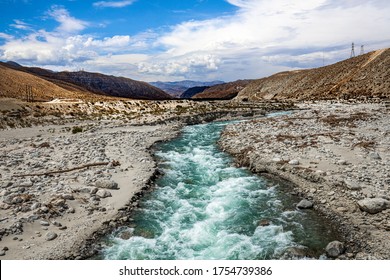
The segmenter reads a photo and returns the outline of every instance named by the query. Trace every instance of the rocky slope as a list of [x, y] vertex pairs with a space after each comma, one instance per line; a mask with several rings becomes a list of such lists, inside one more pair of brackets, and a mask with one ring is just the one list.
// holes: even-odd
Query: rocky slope
[[312, 100], [341, 99], [387, 98], [390, 98], [390, 49], [382, 49], [339, 62], [335, 64], [323, 67], [307, 70], [302, 70], [279, 73], [269, 77], [260, 79], [255, 81], [250, 84], [238, 94], [237, 99], [242, 100], [279, 99]]
[[73, 72], [69, 72], [65, 71], [61, 72], [55, 72], [45, 69], [34, 67], [23, 67], [13, 63], [3, 63], [2, 66], [14, 69], [15, 70], [29, 73], [44, 79], [58, 86], [71, 91], [75, 89], [82, 91], [101, 95], [137, 99], [147, 99], [156, 100], [171, 99], [171, 96], [159, 89], [146, 83], [122, 77], [110, 76], [98, 73], [92, 73], [83, 71]]
[[205, 90], [204, 91], [193, 96], [194, 99], [231, 99], [237, 96], [238, 93], [248, 85], [251, 81], [252, 80], [237, 80], [237, 81], [226, 83], [215, 85]]

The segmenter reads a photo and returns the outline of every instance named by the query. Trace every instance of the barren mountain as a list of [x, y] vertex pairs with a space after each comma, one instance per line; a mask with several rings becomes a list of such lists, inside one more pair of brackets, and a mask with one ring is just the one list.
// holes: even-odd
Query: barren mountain
[[200, 93], [209, 88], [211, 87], [207, 86], [198, 86], [196, 87], [192, 87], [183, 92], [180, 96], [180, 98], [187, 99], [187, 98], [191, 98], [195, 95]]
[[32, 74], [51, 82], [65, 89], [72, 90], [77, 87], [79, 91], [91, 92], [96, 94], [109, 96], [139, 99], [171, 99], [171, 97], [163, 91], [147, 83], [133, 80], [128, 78], [111, 76], [98, 73], [92, 73], [83, 71], [73, 72], [69, 72], [65, 71], [61, 72], [55, 72], [45, 69], [33, 67], [25, 67], [17, 66], [13, 63], [8, 63], [3, 65], [14, 69]]
[[88, 99], [100, 97], [78, 87], [69, 85], [67, 88], [61, 87], [51, 82], [44, 79], [28, 73], [9, 68], [6, 64], [0, 62], [0, 97], [8, 97], [25, 100], [29, 98], [38, 101], [48, 101], [55, 98]]
[[193, 87], [210, 86], [212, 86], [218, 84], [225, 83], [222, 81], [217, 81], [205, 82], [186, 80], [182, 80], [184, 81], [168, 82], [151, 82], [150, 84], [159, 88], [163, 90], [167, 93], [174, 97], [175, 97], [179, 98], [185, 91]]
[[236, 99], [243, 100], [276, 99], [317, 100], [333, 99], [337, 98], [346, 99], [359, 99], [371, 97], [384, 98], [390, 97], [390, 49], [382, 49], [339, 62], [328, 66], [313, 69], [284, 72], [279, 73], [272, 76], [253, 81], [244, 89], [239, 93]]
[[226, 83], [215, 85], [192, 97], [194, 99], [231, 99], [237, 96], [237, 94], [249, 84], [252, 80], [237, 80], [237, 81]]

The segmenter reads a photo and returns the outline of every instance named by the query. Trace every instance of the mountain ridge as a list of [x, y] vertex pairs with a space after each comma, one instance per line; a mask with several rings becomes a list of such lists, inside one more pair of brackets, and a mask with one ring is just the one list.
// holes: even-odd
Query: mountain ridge
[[138, 99], [163, 100], [168, 99], [172, 99], [172, 97], [163, 91], [145, 82], [133, 80], [128, 78], [83, 71], [74, 72], [66, 71], [56, 72], [43, 68], [33, 67], [17, 66], [18, 64], [14, 62], [9, 62], [7, 63], [2, 63], [3, 66], [19, 71], [31, 74], [46, 80], [54, 84], [67, 90], [74, 90], [75, 88], [79, 91], [112, 97], [116, 97]]
[[262, 100], [316, 100], [339, 99], [383, 98], [390, 98], [390, 48], [375, 51], [338, 62], [334, 64], [318, 68], [290, 71], [277, 73], [271, 76], [255, 80], [238, 93], [236, 100], [247, 100], [251, 101]]

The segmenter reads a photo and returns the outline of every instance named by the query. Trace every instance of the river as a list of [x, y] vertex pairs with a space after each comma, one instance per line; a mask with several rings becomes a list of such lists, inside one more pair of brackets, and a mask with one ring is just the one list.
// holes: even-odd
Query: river
[[185, 127], [179, 137], [169, 142], [158, 145], [156, 155], [159, 162], [159, 168], [164, 171], [164, 175], [156, 181], [154, 189], [140, 200], [139, 207], [131, 214], [132, 222], [107, 237], [106, 245], [101, 254], [101, 259], [136, 259], [140, 260], [179, 259], [223, 260], [228, 259], [252, 260], [259, 259], [276, 259], [285, 258], [288, 252], [304, 252], [304, 255], [318, 258], [322, 254], [327, 243], [334, 240], [335, 236], [327, 223], [312, 210], [298, 210], [295, 206], [299, 199], [291, 194], [292, 187], [287, 183], [269, 179], [253, 174], [246, 169], [234, 167], [232, 157], [218, 149], [217, 142], [224, 127], [229, 122], [215, 122]]

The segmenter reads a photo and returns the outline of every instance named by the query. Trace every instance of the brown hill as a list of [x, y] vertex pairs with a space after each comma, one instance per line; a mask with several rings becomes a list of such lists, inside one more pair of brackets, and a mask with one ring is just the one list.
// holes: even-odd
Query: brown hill
[[238, 93], [249, 84], [252, 80], [237, 80], [237, 81], [226, 83], [220, 84], [213, 86], [212, 86], [202, 92], [197, 94], [192, 97], [194, 99], [231, 99], [237, 96]]
[[[56, 98], [79, 99], [88, 99], [100, 97], [85, 90], [69, 85], [68, 88], [61, 87], [51, 82], [44, 79], [28, 73], [9, 68], [6, 64], [0, 62], [0, 97], [7, 97], [25, 100], [32, 97], [37, 101], [48, 101]], [[29, 91], [33, 94], [28, 97]]]
[[160, 99], [171, 99], [172, 97], [161, 90], [144, 82], [136, 81], [128, 78], [111, 76], [98, 73], [94, 73], [82, 71], [74, 72], [69, 72], [65, 71], [61, 72], [55, 72], [45, 69], [34, 67], [28, 67], [18, 66], [14, 64], [7, 63], [1, 65], [8, 67], [35, 75], [53, 83], [65, 89], [73, 91], [75, 89], [82, 92], [86, 92], [109, 96], [137, 99], [153, 99], [151, 100]]
[[332, 65], [314, 69], [283, 72], [262, 79], [256, 80], [251, 83], [239, 93], [236, 99], [243, 100], [278, 99], [312, 100], [331, 99], [339, 98], [343, 99], [382, 98], [390, 98], [390, 49], [382, 49], [339, 62]]

